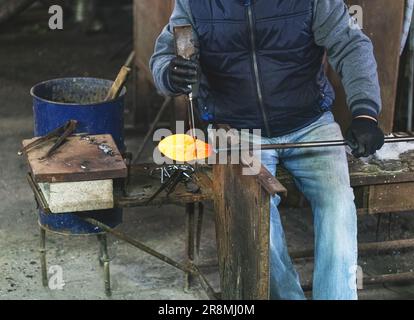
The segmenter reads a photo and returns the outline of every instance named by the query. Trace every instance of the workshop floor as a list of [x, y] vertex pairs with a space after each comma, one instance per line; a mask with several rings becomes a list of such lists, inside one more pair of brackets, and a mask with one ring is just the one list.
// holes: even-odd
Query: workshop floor
[[[49, 266], [57, 265], [63, 267], [64, 290], [48, 290], [41, 286], [38, 248], [39, 234], [34, 199], [25, 179], [25, 162], [15, 154], [22, 139], [32, 137], [32, 117], [30, 89], [34, 84], [50, 78], [70, 76], [88, 76], [114, 78], [122, 62], [128, 54], [128, 49], [112, 61], [108, 58], [125, 46], [132, 35], [124, 29], [102, 35], [86, 36], [81, 33], [67, 31], [53, 32], [37, 25], [27, 26], [18, 30], [0, 33], [0, 243], [0, 299], [107, 299], [103, 290], [103, 282], [98, 260], [98, 244], [95, 238], [48, 235], [47, 254]], [[198, 284], [186, 294], [183, 290], [183, 273], [115, 239], [110, 236], [109, 249], [112, 260], [111, 266], [113, 293], [113, 299], [206, 299], [207, 297]], [[184, 259], [185, 218], [183, 208], [174, 206], [159, 208], [126, 210], [123, 224], [120, 229], [160, 251], [180, 261]], [[387, 256], [375, 256], [368, 259], [361, 259], [360, 263], [367, 274], [409, 271], [414, 267], [414, 256], [409, 253], [396, 252]], [[302, 248], [312, 242], [311, 214], [307, 212], [290, 211], [282, 215], [286, 225], [289, 246]], [[361, 294], [361, 298], [376, 299], [414, 298], [414, 288], [409, 286], [403, 287], [386, 286], [373, 288]], [[213, 215], [210, 209], [203, 233], [202, 260], [216, 260]], [[400, 215], [394, 217], [391, 227], [391, 237], [414, 237], [414, 215]], [[376, 219], [372, 217], [360, 220], [360, 239], [368, 241], [375, 241]], [[297, 267], [305, 280], [311, 276], [312, 264], [302, 261]], [[141, 138], [130, 134], [127, 140], [129, 150], [135, 152]], [[207, 274], [217, 289], [218, 277], [216, 268], [212, 268]], [[381, 240], [388, 236], [387, 220], [382, 222], [379, 235]]]

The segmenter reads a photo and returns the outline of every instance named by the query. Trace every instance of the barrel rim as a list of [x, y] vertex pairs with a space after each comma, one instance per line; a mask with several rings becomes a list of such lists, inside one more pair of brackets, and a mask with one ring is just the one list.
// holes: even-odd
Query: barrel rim
[[111, 100], [94, 103], [83, 104], [75, 103], [69, 103], [57, 102], [43, 98], [38, 96], [34, 93], [35, 89], [41, 86], [51, 82], [62, 80], [71, 80], [75, 79], [92, 80], [101, 80], [109, 82], [113, 84], [115, 81], [107, 79], [102, 78], [86, 77], [65, 77], [61, 78], [56, 78], [48, 80], [43, 81], [33, 86], [30, 90], [30, 95], [34, 98], [44, 102], [57, 105], [78, 107], [80, 106], [84, 107], [85, 106], [97, 106], [110, 103], [116, 102], [124, 98], [128, 90], [124, 87], [119, 97]]

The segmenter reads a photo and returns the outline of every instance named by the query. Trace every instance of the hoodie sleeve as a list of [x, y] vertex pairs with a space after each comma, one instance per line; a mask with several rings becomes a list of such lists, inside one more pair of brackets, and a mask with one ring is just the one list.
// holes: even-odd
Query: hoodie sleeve
[[365, 115], [377, 118], [381, 110], [381, 98], [380, 87], [378, 78], [377, 65], [374, 55], [372, 42], [352, 21], [348, 9], [342, 0], [315, 0], [313, 31], [316, 43], [321, 46], [326, 48], [330, 64], [340, 76], [347, 96], [347, 103], [351, 111], [354, 118], [363, 115]]
[[169, 22], [164, 28], [157, 40], [155, 46], [154, 53], [150, 61], [150, 67], [156, 87], [160, 94], [165, 95], [175, 95], [170, 86], [167, 79], [167, 69], [170, 62], [175, 56], [175, 47], [173, 31], [174, 26], [188, 24], [194, 25], [191, 14], [188, 0], [176, 0], [174, 9]]

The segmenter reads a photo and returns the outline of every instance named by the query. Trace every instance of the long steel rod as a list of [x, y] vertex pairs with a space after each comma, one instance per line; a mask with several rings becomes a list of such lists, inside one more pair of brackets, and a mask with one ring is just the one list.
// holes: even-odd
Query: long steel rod
[[[403, 284], [410, 283], [414, 281], [414, 272], [408, 272], [406, 273], [394, 274], [390, 274], [374, 276], [368, 276], [364, 277], [363, 281], [363, 285], [374, 285], [388, 283], [399, 284]], [[311, 281], [307, 281], [302, 285], [303, 291], [307, 292], [312, 290], [313, 286]]]
[[44, 230], [41, 226], [40, 228], [40, 248], [39, 248], [41, 267], [41, 272], [42, 284], [44, 287], [48, 287], [48, 278], [47, 271], [46, 252], [46, 230]]
[[[404, 240], [397, 240], [393, 241], [381, 242], [363, 243], [358, 245], [358, 251], [360, 255], [365, 255], [373, 252], [377, 252], [378, 254], [383, 253], [394, 250], [401, 250], [414, 249], [414, 239], [406, 239]], [[310, 248], [304, 250], [293, 252], [290, 255], [292, 259], [309, 259], [313, 258], [314, 254], [314, 249]]]
[[90, 218], [81, 218], [85, 221], [101, 229], [106, 232], [111, 234], [116, 237], [153, 256], [170, 265], [187, 273], [190, 272], [191, 274], [194, 270], [184, 265], [179, 263], [164, 255], [152, 249], [138, 241], [122, 233], [117, 231], [102, 223], [94, 219]]
[[142, 155], [143, 151], [144, 151], [147, 144], [150, 140], [158, 124], [165, 112], [167, 108], [170, 104], [172, 102], [172, 98], [170, 97], [166, 97], [161, 107], [151, 125], [149, 129], [149, 130], [144, 138], [142, 143], [133, 161], [131, 162], [134, 164], [138, 163], [139, 160]]
[[[248, 147], [242, 147], [220, 148], [215, 150], [216, 153], [234, 151], [264, 150], [285, 149], [311, 148], [333, 147], [342, 146], [349, 146], [348, 142], [344, 140], [334, 140], [330, 141], [317, 141], [313, 142], [293, 143], [269, 144], [253, 144]], [[385, 144], [391, 143], [414, 142], [414, 135], [409, 137], [395, 138], [385, 138]]]
[[104, 281], [105, 294], [108, 296], [112, 295], [111, 289], [110, 272], [110, 260], [108, 252], [107, 238], [107, 234], [100, 234], [98, 235], [98, 239], [100, 246], [100, 254], [99, 261], [102, 267], [103, 267]]
[[221, 299], [219, 297], [220, 293], [216, 292], [215, 291], [203, 273], [198, 266], [194, 265], [193, 266], [194, 270], [195, 268], [196, 273], [199, 277], [200, 282], [203, 288], [207, 294], [210, 300], [217, 300]]
[[195, 264], [191, 262], [188, 266], [181, 264], [154, 250], [150, 248], [138, 241], [122, 233], [117, 231], [102, 223], [92, 218], [81, 218], [85, 221], [100, 228], [101, 229], [126, 242], [160, 260], [188, 274], [198, 277], [204, 290], [210, 298], [217, 298], [218, 294], [214, 292], [214, 290], [204, 275]]
[[[187, 264], [190, 270], [194, 263], [195, 239], [195, 203], [190, 203], [186, 205], [187, 227], [186, 252]], [[187, 272], [185, 278], [185, 291], [190, 290], [194, 279], [192, 272]]]

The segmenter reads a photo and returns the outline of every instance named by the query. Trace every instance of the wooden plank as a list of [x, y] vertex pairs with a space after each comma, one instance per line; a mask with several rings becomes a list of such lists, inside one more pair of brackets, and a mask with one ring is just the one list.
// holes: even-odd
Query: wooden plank
[[[253, 163], [261, 164], [261, 160], [257, 156], [253, 156], [251, 153], [241, 152], [240, 157], [240, 161], [244, 168], [248, 170], [251, 168], [253, 169], [251, 175], [255, 176], [260, 185], [271, 195], [281, 194], [286, 197], [287, 195], [287, 189], [267, 170], [265, 166], [261, 165], [259, 173], [255, 172], [256, 168], [252, 168]], [[216, 136], [212, 138], [217, 141], [217, 145], [221, 141], [227, 141], [227, 147], [230, 149], [235, 146], [237, 147], [240, 143], [240, 139], [239, 132], [232, 128], [226, 124], [219, 124], [215, 126], [219, 129], [216, 133]]]
[[270, 197], [254, 176], [247, 176], [242, 174], [242, 165], [214, 165], [213, 170], [213, 189], [215, 197], [216, 227], [218, 254], [222, 292], [222, 298], [232, 300], [260, 300], [269, 298], [269, 251]]
[[[36, 182], [48, 182], [52, 183], [61, 182], [74, 182], [111, 179], [123, 178], [127, 176], [127, 169], [123, 159], [111, 135], [91, 135], [90, 138], [94, 140], [95, 144], [78, 136], [69, 137], [65, 143], [51, 156], [45, 160], [41, 160], [55, 141], [48, 142], [36, 148], [29, 151], [26, 155], [30, 169]], [[113, 156], [104, 153], [98, 146], [102, 144], [109, 146], [114, 152]], [[27, 145], [32, 142], [37, 138], [23, 141], [23, 146]]]
[[368, 202], [366, 210], [366, 214], [375, 214], [391, 212], [393, 213], [406, 212], [414, 210], [414, 199], [413, 195], [414, 185], [414, 181], [409, 183], [405, 183], [386, 185], [377, 185], [369, 187], [368, 195]]
[[259, 183], [269, 194], [273, 196], [277, 194], [284, 195], [282, 196], [287, 197], [288, 193], [287, 189], [282, 185], [278, 179], [274, 176], [262, 165], [261, 168], [259, 175], [257, 177]]
[[[400, 57], [399, 55], [403, 21], [405, 2], [404, 0], [346, 0], [347, 5], [358, 5], [362, 6], [364, 19], [363, 23], [364, 27], [364, 31], [372, 40], [377, 61], [383, 105], [383, 110], [380, 119], [382, 129], [387, 133], [392, 132], [394, 124], [394, 116], [397, 88], [398, 74]], [[344, 90], [340, 80], [334, 71], [330, 68], [329, 76], [334, 86], [337, 96], [334, 111], [336, 118], [344, 131], [348, 127], [351, 119], [351, 115], [347, 106]]]
[[134, 34], [136, 58], [141, 61], [144, 65], [148, 65], [150, 58], [153, 54], [154, 44], [156, 39], [159, 35], [164, 26], [168, 23], [170, 16], [174, 6], [174, 0], [134, 0]]
[[152, 104], [156, 91], [153, 84], [152, 77], [149, 67], [149, 62], [154, 50], [155, 42], [164, 26], [168, 23], [174, 4], [174, 0], [134, 0], [134, 49], [136, 53], [135, 60], [135, 70], [138, 71], [135, 77], [136, 83], [134, 83], [136, 91], [135, 120], [143, 122], [146, 124], [151, 116], [151, 110], [154, 109]]
[[[355, 199], [359, 214], [374, 214], [392, 212], [394, 213], [414, 210], [414, 199], [412, 195], [414, 188], [414, 162], [411, 153], [407, 153], [401, 160], [391, 160], [378, 164], [365, 164], [359, 160], [350, 157], [349, 160], [351, 181], [351, 185], [354, 189]], [[277, 178], [287, 187], [289, 194], [289, 198], [281, 204], [287, 206], [298, 207], [302, 198], [301, 194], [297, 189], [292, 178], [288, 172], [282, 168], [279, 168]], [[395, 170], [390, 169], [395, 168]]]

